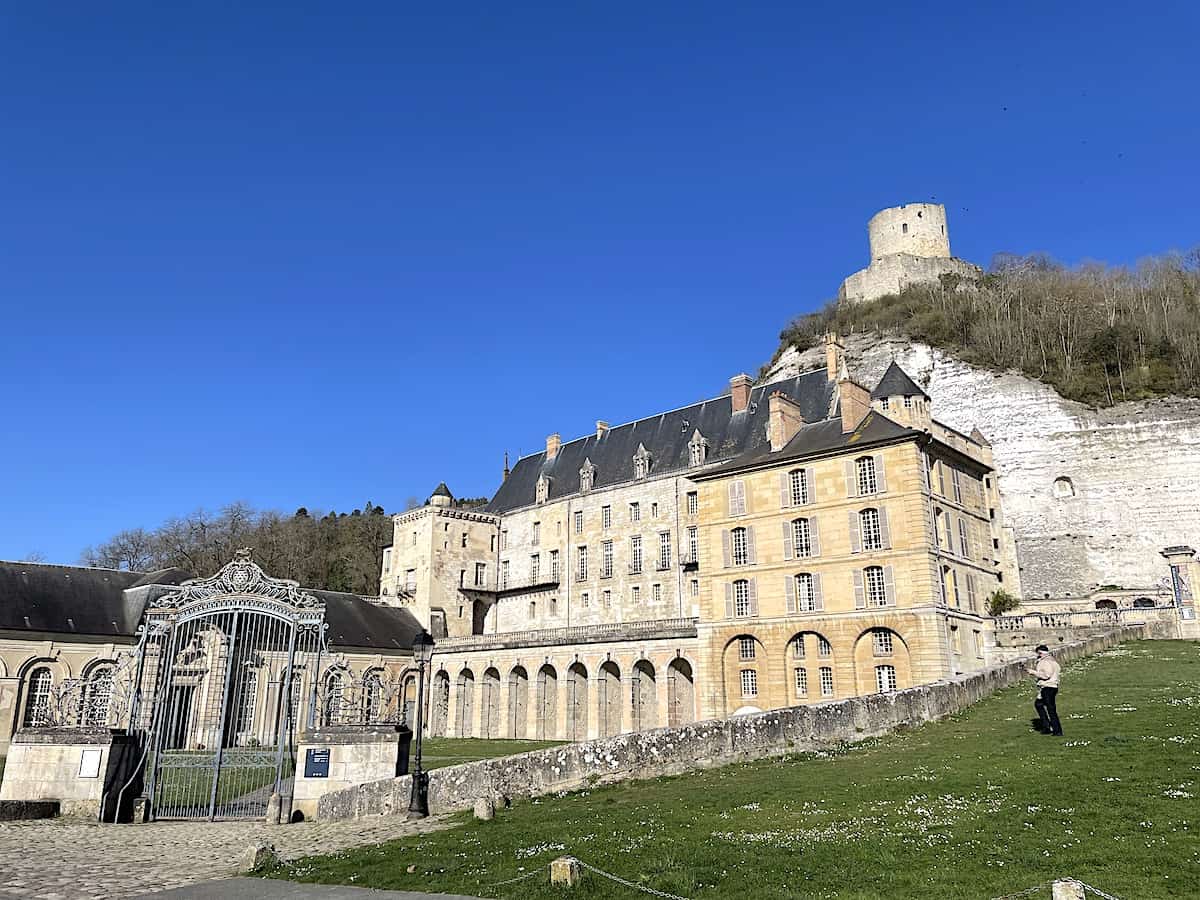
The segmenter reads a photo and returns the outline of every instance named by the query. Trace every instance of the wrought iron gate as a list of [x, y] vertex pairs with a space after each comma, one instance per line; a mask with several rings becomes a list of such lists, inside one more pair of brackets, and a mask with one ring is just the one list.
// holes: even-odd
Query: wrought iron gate
[[239, 551], [235, 559], [211, 578], [186, 582], [179, 591], [153, 600], [146, 612], [136, 695], [143, 705], [132, 713], [132, 726], [142, 734], [146, 748], [146, 791], [154, 818], [195, 819], [263, 818], [273, 793], [290, 797], [295, 764], [296, 735], [312, 714], [324, 643], [324, 606], [318, 599], [301, 591], [295, 582], [270, 578], [251, 560], [249, 551]]

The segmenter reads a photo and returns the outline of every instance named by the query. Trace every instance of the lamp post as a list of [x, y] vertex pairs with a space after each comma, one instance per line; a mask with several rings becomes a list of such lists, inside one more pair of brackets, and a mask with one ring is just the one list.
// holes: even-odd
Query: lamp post
[[428, 816], [428, 800], [426, 776], [422, 769], [422, 736], [424, 724], [423, 719], [423, 691], [425, 679], [425, 667], [431, 660], [434, 644], [432, 637], [426, 630], [422, 629], [415, 638], [413, 644], [413, 655], [418, 667], [418, 684], [414, 736], [414, 769], [412, 779], [412, 790], [407, 818], [412, 819], [422, 818]]

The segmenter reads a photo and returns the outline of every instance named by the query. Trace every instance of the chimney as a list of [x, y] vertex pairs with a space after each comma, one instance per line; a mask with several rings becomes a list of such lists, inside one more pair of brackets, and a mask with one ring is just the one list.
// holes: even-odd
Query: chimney
[[769, 398], [769, 431], [771, 451], [777, 452], [790, 442], [805, 423], [797, 404], [780, 391], [774, 391]]
[[825, 340], [827, 379], [832, 382], [838, 379], [844, 354], [844, 344], [836, 332], [826, 332]]
[[748, 405], [753, 382], [749, 375], [741, 373], [730, 379], [732, 406], [732, 412], [737, 413], [746, 409]]
[[870, 392], [850, 377], [843, 364], [838, 378], [837, 385], [841, 413], [842, 431], [843, 435], [853, 431], [863, 420], [871, 409]]
[[605, 436], [609, 429], [609, 423], [601, 420], [596, 420], [596, 437], [598, 441]]
[[546, 457], [547, 461], [551, 461], [555, 459], [561, 446], [561, 436], [558, 432], [548, 436], [546, 440]]

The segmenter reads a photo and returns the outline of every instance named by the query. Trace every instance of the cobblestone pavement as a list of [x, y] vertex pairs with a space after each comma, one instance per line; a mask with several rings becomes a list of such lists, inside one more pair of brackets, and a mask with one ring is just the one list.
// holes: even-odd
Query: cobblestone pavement
[[100, 825], [93, 822], [65, 820], [0, 823], [0, 898], [18, 897], [51, 900], [130, 897], [236, 874], [240, 857], [251, 843], [271, 843], [283, 859], [336, 851], [449, 827], [449, 820], [434, 817], [412, 823], [400, 817], [376, 817], [354, 821], [270, 826], [260, 822], [177, 822], [136, 825]]

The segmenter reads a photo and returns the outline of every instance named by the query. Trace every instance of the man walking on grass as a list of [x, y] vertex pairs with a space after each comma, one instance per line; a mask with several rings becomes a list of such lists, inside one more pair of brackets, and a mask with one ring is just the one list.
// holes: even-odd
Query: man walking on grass
[[1063, 734], [1056, 707], [1056, 697], [1059, 689], [1060, 665], [1050, 654], [1048, 646], [1043, 644], [1036, 648], [1038, 660], [1034, 668], [1027, 670], [1028, 674], [1035, 678], [1038, 686], [1037, 698], [1034, 705], [1039, 717], [1041, 733], [1059, 736]]

